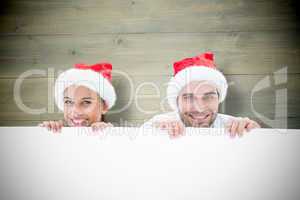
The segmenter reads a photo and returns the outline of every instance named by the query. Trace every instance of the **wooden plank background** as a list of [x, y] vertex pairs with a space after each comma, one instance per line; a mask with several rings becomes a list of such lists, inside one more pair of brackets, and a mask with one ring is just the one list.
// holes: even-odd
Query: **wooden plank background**
[[[137, 0], [25, 0], [13, 0], [4, 2], [0, 12], [0, 96], [0, 126], [35, 125], [42, 120], [59, 119], [62, 115], [53, 104], [52, 84], [59, 73], [78, 62], [95, 63], [104, 60], [112, 62], [114, 67], [113, 82], [118, 94], [117, 104], [106, 118], [117, 125], [122, 125], [126, 121], [137, 126], [156, 114], [170, 110], [165, 100], [166, 85], [172, 74], [172, 63], [185, 57], [191, 57], [208, 50], [215, 52], [217, 65], [226, 76], [230, 84], [227, 100], [222, 104], [220, 110], [225, 113], [240, 116], [248, 116], [261, 122], [265, 128], [269, 126], [258, 119], [251, 107], [251, 90], [264, 78], [269, 76], [272, 81], [269, 87], [255, 94], [253, 101], [255, 110], [273, 120], [275, 113], [275, 96], [278, 89], [288, 89], [288, 105], [283, 104], [279, 107], [288, 109], [288, 128], [300, 128], [300, 80], [300, 55], [299, 22], [297, 14], [298, 2], [290, 0]], [[47, 113], [37, 115], [23, 112], [16, 104], [13, 93], [16, 80], [22, 73], [33, 69], [43, 70], [47, 75], [34, 75], [25, 79], [21, 88], [21, 96], [26, 106], [33, 108], [47, 108]], [[279, 85], [274, 84], [274, 72], [287, 67], [287, 83]], [[115, 111], [127, 105], [129, 107], [120, 112]]]

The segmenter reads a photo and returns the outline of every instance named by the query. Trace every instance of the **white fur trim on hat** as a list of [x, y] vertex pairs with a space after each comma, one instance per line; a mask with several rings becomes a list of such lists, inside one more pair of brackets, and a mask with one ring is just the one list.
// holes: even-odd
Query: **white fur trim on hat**
[[55, 83], [55, 101], [59, 109], [63, 111], [64, 109], [64, 93], [65, 89], [72, 85], [80, 86], [84, 86], [98, 93], [100, 97], [104, 100], [107, 105], [109, 110], [115, 103], [116, 99], [116, 94], [114, 88], [110, 82], [105, 78], [104, 78], [102, 74], [89, 69], [70, 69], [60, 74]]
[[226, 79], [223, 74], [219, 71], [205, 66], [193, 66], [186, 68], [177, 73], [174, 77], [172, 77], [168, 84], [167, 91], [167, 96], [168, 102], [171, 108], [176, 111], [178, 110], [177, 102], [177, 98], [179, 94], [179, 93], [183, 88], [187, 84], [192, 81], [204, 81], [213, 82], [216, 87], [219, 94], [219, 102], [221, 102], [225, 99], [227, 92], [228, 85]]

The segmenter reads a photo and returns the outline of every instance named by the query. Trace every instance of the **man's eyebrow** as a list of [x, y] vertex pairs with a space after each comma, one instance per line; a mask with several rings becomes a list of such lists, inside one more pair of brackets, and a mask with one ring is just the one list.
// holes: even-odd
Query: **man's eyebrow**
[[72, 99], [69, 97], [64, 97], [64, 99]]
[[219, 94], [215, 91], [213, 91], [209, 92], [203, 93], [203, 95], [215, 94]]

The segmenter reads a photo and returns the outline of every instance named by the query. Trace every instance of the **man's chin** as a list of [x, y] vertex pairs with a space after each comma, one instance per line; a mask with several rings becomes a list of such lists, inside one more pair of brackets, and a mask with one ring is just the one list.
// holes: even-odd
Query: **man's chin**
[[209, 128], [210, 126], [210, 124], [208, 123], [199, 123], [196, 122], [191, 124], [192, 126], [190, 127], [201, 128]]
[[214, 120], [215, 119], [211, 120], [208, 120], [202, 121], [190, 119], [186, 119], [185, 121], [184, 119], [184, 124], [188, 127], [203, 128], [208, 128], [210, 127]]

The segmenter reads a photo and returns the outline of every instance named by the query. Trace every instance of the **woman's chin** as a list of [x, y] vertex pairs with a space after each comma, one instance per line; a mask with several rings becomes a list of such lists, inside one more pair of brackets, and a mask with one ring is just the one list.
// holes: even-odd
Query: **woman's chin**
[[70, 127], [87, 127], [89, 125], [87, 121], [86, 121], [79, 123], [75, 123], [71, 121], [68, 123]]

